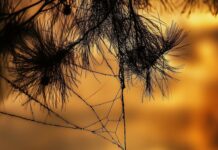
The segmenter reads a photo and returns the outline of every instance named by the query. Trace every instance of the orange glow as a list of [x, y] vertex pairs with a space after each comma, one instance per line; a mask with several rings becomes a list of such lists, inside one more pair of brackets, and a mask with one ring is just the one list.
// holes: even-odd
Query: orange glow
[[[189, 58], [177, 61], [184, 66], [175, 77], [180, 81], [169, 81], [169, 92], [168, 96], [164, 97], [157, 94], [154, 99], [145, 97], [142, 104], [142, 86], [139, 84], [129, 85], [125, 92], [127, 117], [127, 138], [128, 150], [218, 150], [218, 144], [218, 68], [217, 64], [218, 60], [218, 18], [208, 13], [202, 13], [196, 12], [188, 17], [177, 14], [173, 15], [184, 27], [189, 33], [189, 40], [192, 44], [187, 48], [190, 53]], [[73, 131], [66, 129], [60, 129], [38, 125], [15, 119], [8, 118], [0, 115], [0, 150], [117, 150], [117, 147], [104, 141], [100, 138], [80, 131]], [[89, 99], [90, 102], [95, 103], [100, 101], [113, 98], [117, 91], [119, 84], [118, 80], [105, 77], [97, 76], [99, 80], [89, 73], [81, 75], [81, 85], [78, 90], [81, 95]], [[93, 121], [93, 117], [79, 101], [77, 97], [72, 95], [64, 109], [61, 113], [68, 118], [84, 125]], [[3, 105], [0, 105], [1, 110], [6, 110], [9, 112], [14, 112], [31, 116], [30, 109], [21, 106], [22, 100], [14, 100], [12, 95]], [[46, 113], [41, 111], [37, 106], [35, 112], [36, 117], [41, 117], [46, 118]], [[100, 66], [95, 68], [104, 72], [109, 72], [105, 62]], [[117, 69], [115, 62], [109, 57], [115, 70]], [[108, 108], [99, 108], [99, 112], [105, 111]], [[119, 105], [114, 108], [116, 113], [119, 109]], [[97, 89], [101, 89], [96, 94], [92, 95]], [[170, 19], [166, 17], [166, 23]], [[57, 119], [52, 121], [58, 122]]]

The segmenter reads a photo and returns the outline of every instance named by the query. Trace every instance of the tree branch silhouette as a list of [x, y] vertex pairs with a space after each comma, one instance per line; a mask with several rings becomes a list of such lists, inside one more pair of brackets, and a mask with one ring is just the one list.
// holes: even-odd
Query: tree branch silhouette
[[[0, 5], [0, 51], [1, 63], [9, 74], [9, 78], [0, 73], [0, 78], [4, 80], [13, 88], [13, 92], [27, 96], [23, 105], [30, 105], [32, 114], [34, 114], [31, 103], [35, 103], [46, 111], [52, 116], [62, 121], [65, 125], [45, 122], [36, 119], [1, 111], [0, 114], [44, 125], [62, 128], [66, 128], [84, 131], [97, 135], [124, 150], [128, 150], [127, 133], [127, 121], [125, 95], [126, 83], [131, 82], [133, 76], [141, 80], [143, 84], [143, 92], [145, 96], [152, 96], [155, 87], [158, 87], [164, 96], [167, 90], [167, 81], [173, 78], [170, 74], [176, 72], [177, 68], [171, 66], [166, 56], [186, 46], [183, 42], [186, 37], [185, 31], [173, 23], [168, 28], [160, 19], [154, 18], [149, 18], [149, 12], [144, 16], [138, 13], [138, 9], [142, 9], [153, 8], [153, 1], [149, 0], [93, 0], [89, 1], [83, 0], [39, 0], [27, 5], [24, 0], [20, 0], [16, 3], [12, 0], [1, 0]], [[86, 71], [93, 74], [117, 79], [119, 83], [119, 88], [113, 99], [107, 100], [93, 104], [77, 92], [79, 85], [79, 70]], [[67, 104], [70, 94], [76, 96], [90, 111], [95, 117], [94, 121], [82, 127], [68, 120], [54, 110]], [[200, 3], [206, 4], [211, 12], [216, 15], [218, 11], [218, 4], [216, 0], [183, 0], [182, 14], [186, 12], [191, 13], [191, 10]], [[100, 54], [110, 73], [98, 71], [90, 66], [92, 63], [99, 64], [93, 53], [93, 49]], [[163, 7], [172, 10], [177, 6], [170, 0], [159, 0], [159, 2]], [[119, 102], [121, 111], [115, 120], [110, 117], [114, 107]], [[109, 53], [113, 56], [118, 66], [118, 71], [114, 71], [113, 66], [106, 57]], [[103, 117], [97, 112], [97, 108], [101, 107], [109, 105], [109, 108], [103, 113]], [[118, 133], [118, 129], [121, 125], [123, 123], [123, 138], [121, 142]], [[115, 123], [112, 130], [107, 125], [112, 122]], [[95, 125], [101, 126], [94, 129]], [[30, 13], [34, 8], [36, 10]]]

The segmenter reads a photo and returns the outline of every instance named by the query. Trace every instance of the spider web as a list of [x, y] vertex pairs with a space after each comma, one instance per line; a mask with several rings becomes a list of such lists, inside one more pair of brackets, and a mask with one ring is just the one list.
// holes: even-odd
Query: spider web
[[[116, 82], [119, 81], [118, 76], [114, 74], [100, 72], [96, 70], [96, 67], [85, 68], [78, 64], [76, 64], [81, 79], [85, 84], [81, 83], [78, 88], [71, 88], [71, 92], [73, 96], [79, 103], [74, 104], [79, 105], [78, 107], [84, 110], [85, 108], [85, 112], [81, 111], [72, 111], [74, 117], [78, 112], [81, 116], [81, 119], [79, 120], [74, 119], [68, 120], [60, 109], [48, 105], [47, 102], [35, 97], [15, 84], [10, 80], [0, 73], [0, 77], [4, 80], [15, 90], [18, 95], [12, 95], [11, 99], [19, 97], [18, 101], [22, 104], [20, 105], [30, 112], [30, 116], [22, 115], [17, 115], [20, 113], [12, 113], [5, 111], [0, 110], [0, 114], [21, 119], [24, 120], [33, 122], [44, 125], [62, 128], [69, 128], [69, 129], [85, 131], [98, 136], [111, 143], [119, 147], [119, 149], [124, 149], [124, 137], [123, 132], [124, 128], [123, 123], [123, 116], [121, 100], [122, 89], [121, 89], [119, 83], [118, 86], [111, 84], [109, 85], [113, 85], [113, 90], [107, 91], [108, 89], [100, 80]], [[100, 54], [101, 59], [102, 59], [100, 64], [103, 64], [103, 68], [109, 68], [109, 72], [114, 72], [114, 66], [112, 67], [109, 61], [117, 62], [116, 61], [113, 54], [105, 56], [104, 52]], [[86, 88], [87, 81], [93, 80], [97, 82], [92, 85], [100, 85], [100, 88], [91, 89], [91, 90]], [[99, 44], [97, 48], [106, 51], [110, 50], [111, 46], [106, 44], [102, 39], [102, 44]], [[69, 106], [66, 102], [65, 107], [66, 111], [71, 109], [71, 105]], [[80, 91], [85, 91], [85, 97], [81, 96]], [[38, 115], [39, 111], [43, 111], [43, 116]], [[105, 93], [108, 93], [109, 97], [105, 98]], [[86, 121], [88, 117], [92, 118]], [[87, 93], [91, 93], [88, 97]], [[25, 97], [28, 97], [27, 101]], [[68, 99], [73, 99], [69, 97]]]
[[[93, 93], [87, 98], [85, 98], [79, 94], [80, 93], [73, 88], [72, 87], [71, 92], [81, 103], [88, 111], [94, 118], [90, 119], [91, 121], [84, 123], [79, 123], [79, 121], [72, 121], [66, 118], [63, 112], [52, 107], [44, 101], [34, 95], [29, 91], [24, 89], [18, 85], [14, 83], [11, 79], [0, 73], [0, 77], [4, 80], [18, 93], [19, 97], [18, 101], [21, 101], [21, 105], [30, 111], [31, 116], [18, 115], [18, 113], [12, 113], [0, 110], [0, 114], [5, 115], [40, 124], [57, 127], [63, 128], [67, 128], [75, 130], [80, 130], [88, 132], [98, 136], [116, 145], [121, 149], [125, 149], [125, 139], [123, 133], [125, 127], [122, 123], [126, 120], [123, 120], [124, 113], [121, 108], [123, 107], [121, 101], [124, 99], [120, 98], [123, 96], [123, 89], [119, 88], [115, 93], [115, 95], [109, 94], [115, 97], [108, 99], [102, 98], [95, 101], [88, 100], [99, 92], [99, 90]], [[28, 22], [39, 16], [40, 12], [45, 12], [52, 9], [57, 7], [53, 13], [57, 13], [57, 17], [61, 16], [59, 11], [62, 7], [61, 6], [61, 2], [54, 0], [50, 0], [43, 2], [43, 0], [39, 0], [27, 6], [20, 8], [16, 12], [5, 16], [10, 17], [14, 15], [18, 15], [22, 12], [26, 13], [30, 8], [34, 7], [38, 8], [37, 12], [27, 19]], [[102, 43], [100, 44], [96, 44], [96, 48], [99, 49], [100, 54], [107, 67], [108, 67], [113, 74], [109, 74], [100, 72], [87, 68], [80, 64], [72, 64], [79, 69], [84, 70], [87, 72], [91, 72], [96, 79], [96, 80], [100, 80], [97, 75], [109, 76], [117, 79], [119, 75], [115, 75], [109, 61], [106, 57], [104, 53], [103, 49], [107, 48], [106, 49], [111, 52], [111, 45], [106, 46], [103, 39], [100, 39]], [[41, 111], [45, 112], [45, 116], [40, 116], [36, 114]], [[97, 27], [105, 21], [103, 20], [98, 20]], [[86, 35], [96, 28], [93, 27], [87, 31], [85, 35]], [[21, 6], [22, 0], [18, 0], [20, 1], [16, 4]], [[18, 95], [14, 95], [13, 99], [17, 99]], [[22, 97], [27, 97], [28, 100], [24, 100]], [[69, 4], [64, 4], [65, 7]], [[105, 47], [101, 48], [103, 44]], [[80, 39], [83, 40], [84, 36]], [[54, 120], [55, 117], [58, 121]]]
[[[79, 94], [75, 92], [75, 96], [80, 99], [80, 100], [88, 111], [90, 113], [96, 117], [90, 121], [86, 125], [82, 123], [84, 125], [77, 125], [80, 123], [75, 123], [65, 118], [62, 114], [37, 100], [28, 93], [24, 91], [15, 85], [8, 79], [1, 75], [2, 78], [6, 80], [9, 84], [31, 99], [28, 103], [23, 103], [22, 106], [27, 107], [31, 114], [32, 115], [28, 117], [23, 115], [18, 115], [18, 113], [11, 113], [4, 111], [0, 110], [0, 114], [9, 116], [45, 125], [78, 130], [86, 131], [96, 135], [116, 145], [121, 149], [124, 149], [123, 142], [123, 135], [121, 135], [123, 128], [122, 124], [123, 118], [123, 112], [119, 109], [121, 106], [120, 98], [121, 90], [120, 88], [117, 90], [113, 98], [109, 99], [97, 100], [97, 102], [90, 100], [86, 100], [90, 99], [99, 93], [99, 90], [98, 90], [91, 94], [88, 98], [84, 99]], [[40, 109], [48, 113], [44, 119], [37, 117], [36, 107], [40, 105]], [[60, 121], [48, 121], [48, 118], [56, 118], [61, 121], [64, 123], [59, 123]], [[84, 119], [86, 118], [81, 118]]]

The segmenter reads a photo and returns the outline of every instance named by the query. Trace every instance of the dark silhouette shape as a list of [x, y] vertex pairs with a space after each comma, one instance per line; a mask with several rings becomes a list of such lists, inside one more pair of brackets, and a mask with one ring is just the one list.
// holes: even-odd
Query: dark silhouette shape
[[[124, 96], [125, 84], [130, 81], [133, 75], [142, 80], [144, 84], [144, 93], [151, 96], [155, 85], [159, 87], [164, 96], [167, 89], [165, 85], [167, 80], [173, 77], [168, 73], [176, 72], [176, 68], [170, 65], [165, 56], [169, 53], [173, 52], [184, 46], [183, 41], [187, 34], [174, 23], [163, 33], [162, 29], [165, 24], [159, 19], [139, 15], [137, 9], [153, 7], [152, 1], [148, 0], [94, 0], [90, 1], [86, 0], [39, 0], [28, 5], [22, 6], [23, 0], [15, 2], [11, 0], [0, 0], [0, 55], [3, 56], [6, 54], [12, 58], [1, 61], [5, 63], [4, 67], [9, 71], [10, 77], [6, 78], [4, 75], [0, 74], [1, 79], [5, 80], [16, 92], [23, 94], [28, 98], [23, 105], [35, 103], [40, 106], [50, 114], [55, 117], [60, 119], [66, 125], [55, 124], [34, 119], [34, 115], [30, 118], [0, 111], [0, 113], [6, 115], [46, 125], [81, 130], [86, 131], [99, 136], [125, 150], [127, 149], [126, 130], [126, 114]], [[90, 103], [76, 92], [76, 88], [78, 86], [78, 68], [95, 74], [118, 78], [120, 83], [120, 87], [114, 99], [94, 105]], [[85, 127], [80, 126], [67, 120], [52, 109], [66, 103], [68, 96], [72, 93], [78, 97], [96, 117], [96, 121]], [[101, 55], [112, 73], [107, 73], [99, 72], [91, 68], [91, 63], [98, 64], [91, 49], [96, 46], [96, 51]], [[105, 55], [102, 45], [107, 45], [107, 52], [113, 55], [118, 63], [119, 67], [119, 71], [115, 73]], [[111, 120], [109, 116], [115, 103], [120, 99], [121, 105], [121, 112], [117, 120]], [[202, 0], [184, 0], [184, 5], [182, 12], [190, 11]], [[216, 0], [209, 0], [204, 2], [213, 14], [217, 14], [218, 5]], [[102, 118], [97, 112], [95, 108], [106, 104], [110, 104], [110, 108], [107, 114]], [[170, 8], [171, 10], [176, 6], [169, 0], [159, 0], [164, 8]], [[119, 125], [123, 122], [123, 132], [124, 138], [121, 142], [117, 136]], [[112, 121], [116, 123], [114, 132], [107, 129], [107, 124]], [[37, 10], [30, 15], [28, 11], [37, 6]], [[97, 124], [100, 125], [100, 129], [89, 129]], [[40, 23], [43, 16], [45, 23]]]

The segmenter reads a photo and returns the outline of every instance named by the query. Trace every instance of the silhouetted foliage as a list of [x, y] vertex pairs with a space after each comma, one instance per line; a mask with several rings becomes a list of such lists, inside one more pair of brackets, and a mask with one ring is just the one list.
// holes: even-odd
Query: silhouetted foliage
[[[23, 22], [25, 15], [24, 17], [24, 12], [14, 15], [10, 15], [16, 8], [12, 2], [7, 0], [3, 0], [0, 5], [0, 26], [1, 24], [0, 33], [0, 54], [5, 56], [6, 55], [13, 52], [17, 43], [21, 42], [28, 33], [29, 35], [28, 31], [31, 27], [32, 23], [30, 21], [29, 23], [24, 25]], [[2, 63], [5, 61], [1, 62]]]
[[13, 53], [13, 57], [12, 61], [14, 65], [10, 67], [10, 71], [15, 78], [13, 82], [21, 88], [30, 93], [37, 98], [42, 95], [45, 102], [49, 104], [50, 103], [57, 107], [59, 101], [63, 103], [65, 102], [67, 95], [67, 89], [71, 89], [69, 84], [76, 84], [75, 78], [75, 74], [74, 59], [73, 52], [66, 46], [67, 40], [69, 34], [65, 34], [64, 29], [58, 36], [58, 32], [53, 31], [55, 30], [53, 25], [48, 25], [48, 31], [43, 31], [40, 27], [44, 26], [39, 23], [35, 25], [35, 28], [30, 29], [32, 33], [30, 37], [24, 41], [18, 43], [16, 48]]
[[[67, 124], [67, 126], [53, 124], [8, 113], [0, 112], [2, 114], [46, 125], [76, 129], [88, 131], [101, 137], [116, 145], [121, 149], [126, 150], [126, 125], [124, 91], [126, 82], [130, 82], [134, 75], [144, 83], [144, 93], [151, 96], [155, 87], [159, 88], [164, 96], [166, 92], [167, 80], [174, 77], [170, 74], [176, 72], [177, 68], [171, 66], [166, 56], [167, 54], [175, 52], [184, 46], [183, 40], [187, 34], [174, 23], [169, 27], [159, 19], [149, 16], [148, 7], [153, 8], [153, 1], [149, 0], [37, 0], [28, 4], [24, 0], [0, 0], [0, 54], [3, 59], [2, 63], [9, 73], [10, 77], [6, 78], [2, 73], [0, 77], [4, 80], [16, 91], [23, 94], [28, 98], [25, 104], [36, 103], [49, 112]], [[75, 91], [79, 78], [78, 69], [80, 69], [101, 75], [118, 78], [120, 82], [120, 88], [114, 99], [97, 105], [91, 105]], [[70, 122], [54, 111], [53, 108], [58, 108], [66, 102], [70, 93], [77, 96], [92, 112], [96, 117], [97, 121], [91, 124], [86, 127], [82, 127]], [[184, 0], [183, 3], [182, 13], [186, 12], [191, 13], [192, 9], [202, 3], [206, 4], [211, 12], [215, 15], [218, 13], [218, 4], [217, 0]], [[106, 126], [110, 121], [109, 116], [112, 110], [113, 105], [118, 98], [121, 98], [122, 108], [122, 112], [117, 120], [113, 121], [117, 123], [115, 131], [109, 131]], [[108, 74], [92, 70], [91, 65], [93, 62], [97, 62], [93, 53], [93, 49], [101, 54], [110, 69], [112, 73]], [[106, 57], [101, 45], [109, 42], [107, 52], [114, 55], [119, 66], [119, 72], [114, 72]], [[96, 107], [110, 103], [111, 107], [107, 116], [102, 119], [95, 109]], [[123, 144], [117, 137], [117, 128], [122, 120], [124, 124], [124, 135]], [[171, 10], [177, 6], [170, 0], [158, 0], [164, 8]], [[92, 130], [88, 128], [98, 123], [100, 124], [100, 130]], [[138, 9], [143, 9], [147, 10], [147, 14], [143, 15], [138, 13]], [[107, 133], [108, 137], [104, 136], [103, 133]], [[106, 123], [102, 122], [107, 119]]]

